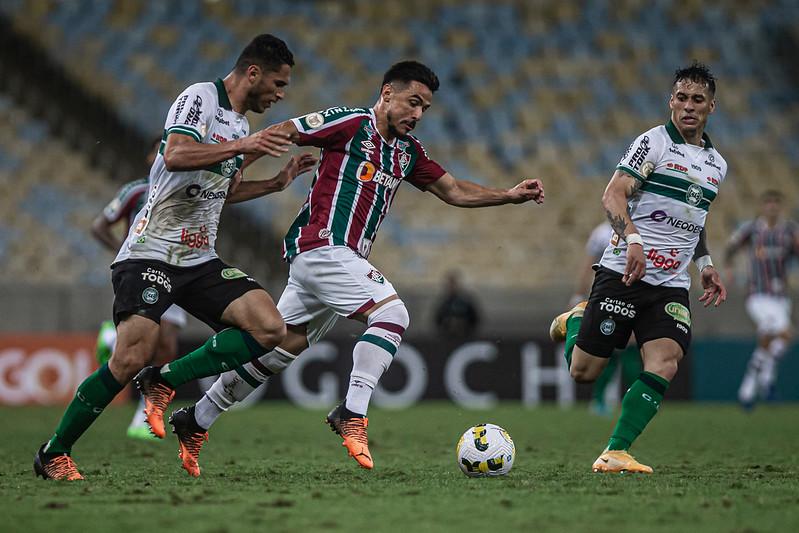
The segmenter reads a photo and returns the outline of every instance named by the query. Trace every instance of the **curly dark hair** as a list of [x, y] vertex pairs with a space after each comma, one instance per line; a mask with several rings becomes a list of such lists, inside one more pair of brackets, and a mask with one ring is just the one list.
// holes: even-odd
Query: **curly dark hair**
[[427, 66], [417, 61], [401, 61], [391, 66], [384, 76], [381, 86], [397, 81], [405, 84], [416, 81], [425, 85], [433, 92], [437, 91], [439, 87], [439, 80], [435, 73]]
[[263, 69], [269, 71], [277, 71], [285, 64], [290, 66], [294, 66], [294, 60], [293, 55], [284, 41], [270, 34], [262, 34], [255, 37], [243, 50], [237, 60], [234, 68], [238, 72], [243, 72], [251, 65], [258, 65]]
[[705, 84], [712, 95], [715, 95], [716, 87], [716, 79], [708, 66], [700, 62], [694, 60], [690, 66], [677, 69], [674, 76], [673, 86], [678, 82], [684, 80], [689, 80], [696, 83]]

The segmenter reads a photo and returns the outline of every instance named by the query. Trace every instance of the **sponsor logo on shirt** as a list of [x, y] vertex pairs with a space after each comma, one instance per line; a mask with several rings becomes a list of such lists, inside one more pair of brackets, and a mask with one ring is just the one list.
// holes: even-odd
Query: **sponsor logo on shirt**
[[700, 172], [702, 171], [702, 167], [701, 167], [697, 165], [692, 163], [691, 166], [691, 168]]
[[173, 123], [176, 123], [182, 112], [185, 106], [185, 104], [188, 98], [188, 94], [181, 96], [177, 103], [176, 108], [175, 114], [173, 119]]
[[678, 149], [677, 144], [672, 142], [670, 147], [669, 148], [669, 152], [684, 158], [685, 154], [681, 151]]
[[230, 126], [230, 122], [228, 120], [224, 119], [224, 114], [222, 110], [217, 108], [217, 112], [215, 116], [215, 119], [217, 122], [226, 126]]
[[187, 247], [195, 249], [207, 249], [209, 246], [209, 239], [206, 225], [201, 225], [198, 231], [193, 232], [188, 229], [184, 228], [181, 231], [181, 235], [180, 242]]
[[718, 187], [720, 182], [719, 181], [717, 178], [711, 176], [707, 176], [706, 179], [708, 184], [714, 185], [714, 186]]
[[675, 228], [684, 230], [690, 233], [700, 233], [703, 228], [703, 226], [671, 216], [666, 212], [662, 210], [655, 210], [650, 215], [650, 219], [657, 223], [665, 223]]
[[196, 127], [199, 122], [201, 114], [202, 102], [202, 96], [197, 95], [194, 100], [191, 108], [187, 114], [184, 124], [188, 125], [192, 127]]
[[649, 137], [645, 135], [641, 140], [635, 152], [630, 160], [630, 166], [634, 169], [638, 170], [643, 163], [646, 157], [651, 150]]
[[687, 173], [688, 169], [680, 164], [668, 162], [667, 166], [670, 170], [671, 169], [678, 171], [682, 173]]
[[668, 253], [671, 257], [661, 254], [657, 249], [651, 248], [646, 256], [655, 268], [659, 268], [664, 271], [675, 269], [678, 269], [681, 265], [681, 261], [673, 259], [679, 255], [679, 250], [673, 249]]
[[225, 199], [228, 193], [224, 190], [216, 191], [203, 190], [199, 184], [193, 184], [188, 186], [185, 190], [186, 195], [191, 198], [199, 197], [200, 199], [207, 200]]
[[714, 154], [710, 153], [707, 158], [705, 162], [705, 164], [706, 164], [720, 171], [721, 167], [715, 163], [715, 158]]
[[219, 134], [215, 132], [212, 135], [212, 139], [220, 143], [229, 141], [228, 140], [228, 139]]
[[391, 189], [395, 187], [401, 182], [401, 178], [397, 178], [376, 168], [374, 164], [369, 161], [363, 161], [356, 170], [356, 176], [359, 181], [364, 182], [374, 182]]
[[237, 268], [226, 268], [221, 271], [221, 277], [227, 280], [231, 280], [236, 279], [243, 278], [247, 277], [247, 274]]

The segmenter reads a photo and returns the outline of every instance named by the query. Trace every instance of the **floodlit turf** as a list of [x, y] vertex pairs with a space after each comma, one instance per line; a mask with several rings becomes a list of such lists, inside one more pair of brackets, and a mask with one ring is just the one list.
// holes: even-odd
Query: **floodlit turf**
[[[45, 482], [33, 476], [31, 465], [34, 451], [54, 427], [61, 410], [52, 408], [0, 408], [2, 432], [0, 439], [0, 531], [95, 531], [129, 533], [136, 531], [345, 531], [356, 533], [383, 531], [537, 531], [680, 532], [684, 531], [763, 532], [799, 531], [799, 406], [760, 407], [748, 416], [732, 406], [666, 405], [632, 450], [639, 459], [655, 468], [654, 476], [592, 474], [589, 467], [604, 445], [613, 421], [589, 415], [585, 409], [562, 410], [550, 407], [528, 411], [510, 403], [488, 411], [467, 411], [446, 403], [425, 404], [403, 412], [373, 410], [370, 427], [376, 470], [360, 470], [322, 421], [323, 413], [304, 411], [285, 404], [269, 403], [226, 415], [217, 423], [201, 458], [202, 478], [192, 480], [179, 466], [175, 437], [156, 443], [131, 441], [123, 436], [132, 408], [109, 408], [74, 451], [86, 482]], [[502, 479], [467, 479], [457, 468], [454, 455], [455, 442], [464, 430], [478, 422], [494, 422], [506, 428], [517, 443], [517, 457], [513, 471]]]

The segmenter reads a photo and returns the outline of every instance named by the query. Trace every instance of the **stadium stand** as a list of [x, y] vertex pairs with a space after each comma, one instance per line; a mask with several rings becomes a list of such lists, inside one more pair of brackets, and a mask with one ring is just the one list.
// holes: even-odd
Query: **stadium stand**
[[[407, 189], [400, 195], [375, 248], [374, 260], [399, 284], [432, 285], [453, 265], [468, 265], [479, 285], [528, 288], [562, 283], [576, 267], [575, 257], [591, 227], [601, 219], [600, 194], [620, 155], [637, 133], [665, 120], [665, 104], [672, 70], [694, 58], [710, 63], [719, 79], [719, 107], [708, 130], [732, 169], [708, 223], [712, 246], [717, 249], [732, 227], [751, 214], [751, 201], [764, 185], [780, 188], [794, 205], [799, 201], [799, 151], [797, 147], [799, 104], [795, 84], [775, 54], [776, 35], [784, 36], [786, 21], [797, 20], [799, 8], [792, 0], [761, 2], [738, 0], [721, 3], [623, 0], [586, 3], [481, 1], [464, 4], [451, 0], [396, 2], [259, 2], [254, 0], [149, 2], [84, 0], [70, 2], [7, 0], [0, 8], [18, 30], [41, 45], [87, 88], [143, 133], [159, 128], [171, 100], [187, 84], [226, 74], [244, 42], [260, 31], [273, 31], [287, 40], [298, 61], [288, 99], [266, 117], [253, 120], [254, 128], [332, 104], [371, 105], [383, 70], [395, 60], [414, 56], [432, 65], [442, 80], [442, 88], [418, 132], [433, 156], [456, 176], [508, 187], [522, 177], [542, 177], [548, 187], [546, 208], [521, 207], [472, 211], [448, 208]], [[300, 179], [287, 192], [243, 207], [254, 224], [269, 226], [276, 236], [285, 230], [304, 197], [308, 179]], [[24, 159], [4, 142], [0, 165], [3, 177]], [[0, 250], [7, 249], [24, 226], [18, 223], [0, 230]], [[273, 162], [253, 169], [250, 178], [269, 175], [279, 168]], [[76, 178], [72, 186], [91, 188], [87, 180]]]

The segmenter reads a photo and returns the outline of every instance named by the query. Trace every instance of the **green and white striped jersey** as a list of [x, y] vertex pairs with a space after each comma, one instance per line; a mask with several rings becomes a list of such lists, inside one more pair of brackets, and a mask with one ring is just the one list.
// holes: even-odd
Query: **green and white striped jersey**
[[229, 188], [230, 180], [242, 166], [244, 158], [240, 155], [199, 170], [185, 171], [170, 171], [166, 169], [163, 154], [167, 137], [172, 134], [186, 135], [201, 143], [219, 143], [233, 140], [249, 135], [249, 123], [245, 116], [233, 111], [222, 80], [218, 79], [214, 82], [198, 83], [187, 88], [172, 105], [167, 116], [160, 150], [150, 171], [150, 188], [146, 203], [138, 214], [118, 255], [115, 262], [131, 259], [149, 259], [162, 261], [177, 266], [195, 266], [217, 257], [214, 247], [219, 219]]
[[[652, 285], [689, 288], [690, 280], [687, 268], [693, 256], [701, 231], [704, 227], [709, 208], [726, 176], [727, 164], [712, 144], [709, 136], [703, 135], [703, 147], [687, 144], [670, 120], [666, 125], [656, 127], [640, 135], [629, 147], [617, 167], [643, 183], [640, 189], [629, 199], [628, 206], [631, 218], [642, 237], [647, 264], [643, 281]], [[616, 272], [624, 273], [627, 244], [614, 235], [600, 260], [601, 265]]]

